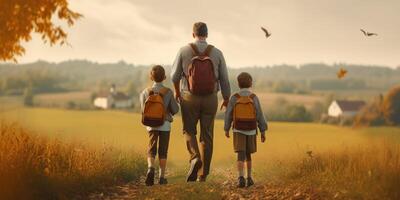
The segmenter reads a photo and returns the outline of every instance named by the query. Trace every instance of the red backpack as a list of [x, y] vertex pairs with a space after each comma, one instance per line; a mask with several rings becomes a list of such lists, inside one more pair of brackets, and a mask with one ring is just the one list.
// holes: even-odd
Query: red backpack
[[190, 45], [193, 51], [194, 55], [188, 67], [188, 73], [186, 77], [188, 82], [189, 90], [192, 94], [199, 95], [207, 95], [213, 93], [215, 90], [216, 79], [213, 64], [209, 56], [209, 54], [214, 46], [208, 45], [205, 51], [202, 53], [199, 52], [197, 46], [192, 43]]

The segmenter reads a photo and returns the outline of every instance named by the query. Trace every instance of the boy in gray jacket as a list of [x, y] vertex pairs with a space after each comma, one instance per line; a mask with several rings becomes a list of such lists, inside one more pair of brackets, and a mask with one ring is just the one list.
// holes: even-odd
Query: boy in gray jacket
[[225, 123], [224, 128], [226, 137], [229, 138], [229, 133], [232, 123], [234, 119], [234, 112], [235, 106], [239, 98], [244, 96], [251, 98], [255, 109], [256, 125], [254, 122], [254, 130], [240, 130], [233, 126], [233, 136], [234, 150], [237, 154], [237, 165], [239, 176], [238, 183], [238, 187], [242, 188], [246, 186], [246, 181], [244, 177], [244, 163], [246, 163], [247, 173], [247, 185], [248, 187], [254, 184], [251, 174], [252, 166], [251, 154], [257, 152], [256, 137], [257, 134], [256, 123], [261, 134], [261, 142], [265, 143], [265, 131], [268, 129], [267, 124], [261, 108], [259, 100], [255, 94], [250, 91], [252, 84], [252, 78], [250, 74], [245, 72], [241, 72], [237, 77], [238, 83], [240, 89], [239, 92], [232, 96], [229, 101], [227, 109], [225, 115]]
[[173, 91], [166, 87], [161, 83], [166, 79], [164, 67], [157, 65], [152, 68], [150, 74], [150, 79], [154, 82], [152, 87], [146, 89], [141, 93], [140, 97], [141, 107], [143, 112], [145, 103], [151, 92], [156, 93], [162, 93], [163, 101], [165, 108], [165, 120], [164, 124], [158, 127], [153, 127], [147, 126], [146, 128], [149, 133], [149, 140], [147, 160], [148, 162], [148, 169], [146, 177], [146, 185], [150, 186], [154, 184], [154, 180], [155, 172], [154, 164], [156, 155], [158, 152], [160, 170], [159, 168], [159, 184], [167, 184], [167, 180], [165, 177], [166, 164], [167, 160], [167, 155], [169, 143], [171, 124], [173, 120], [172, 116], [178, 112], [179, 110], [178, 104], [173, 96]]

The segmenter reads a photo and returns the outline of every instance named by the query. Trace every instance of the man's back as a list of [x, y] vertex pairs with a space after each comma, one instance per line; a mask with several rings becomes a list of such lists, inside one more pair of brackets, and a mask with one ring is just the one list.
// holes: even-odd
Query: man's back
[[[228, 99], [230, 96], [230, 88], [227, 69], [224, 57], [222, 52], [218, 48], [214, 47], [209, 54], [209, 56], [214, 66], [214, 70], [215, 76], [217, 80], [216, 87], [216, 91], [221, 90], [224, 99]], [[193, 51], [189, 44], [183, 47], [179, 50], [178, 54], [172, 67], [171, 77], [173, 82], [181, 81], [181, 89], [184, 91], [188, 91], [187, 82], [183, 74], [187, 75], [188, 71], [188, 67], [194, 55]], [[198, 40], [194, 43], [200, 52], [204, 52], [209, 44], [204, 40]]]

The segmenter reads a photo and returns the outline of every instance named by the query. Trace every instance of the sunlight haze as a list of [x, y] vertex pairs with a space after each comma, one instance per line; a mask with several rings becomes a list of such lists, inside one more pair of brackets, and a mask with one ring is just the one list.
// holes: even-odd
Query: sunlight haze
[[[398, 12], [400, 8], [400, 1], [392, 0], [377, 1], [371, 0], [343, 0], [333, 1], [299, 0], [295, 1], [287, 0], [256, 0], [252, 1], [224, 0], [218, 1], [204, 0], [200, 1], [122, 0], [111, 1], [101, 0], [71, 0], [70, 4], [72, 9], [81, 13], [85, 16], [73, 27], [67, 29], [72, 47], [67, 46], [59, 47], [50, 47], [42, 42], [36, 35], [32, 42], [26, 43], [27, 50], [26, 54], [18, 60], [23, 63], [35, 61], [39, 59], [57, 62], [70, 59], [86, 59], [98, 62], [116, 62], [120, 60], [135, 64], [160, 64], [171, 65], [179, 48], [192, 41], [191, 30], [193, 22], [200, 21], [207, 22], [209, 29], [209, 42], [223, 50], [227, 63], [230, 67], [261, 66], [287, 63], [296, 65], [313, 62], [365, 64], [375, 64], [393, 67], [399, 66], [400, 45], [400, 16]], [[365, 38], [359, 28], [378, 33], [378, 37]], [[262, 25], [273, 34], [267, 40], [260, 29]]]

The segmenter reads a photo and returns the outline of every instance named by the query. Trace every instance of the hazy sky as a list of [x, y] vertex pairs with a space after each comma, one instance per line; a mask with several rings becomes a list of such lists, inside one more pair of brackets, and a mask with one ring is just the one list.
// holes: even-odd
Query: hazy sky
[[[229, 66], [235, 67], [259, 65], [288, 64], [299, 64], [311, 62], [369, 64], [379, 64], [395, 67], [400, 65], [400, 0], [394, 0], [229, 0], [86, 0], [70, 0], [71, 8], [85, 15], [74, 27], [67, 29], [69, 33], [69, 41], [73, 47], [48, 47], [41, 42], [38, 37], [26, 45], [28, 53], [19, 61], [29, 62], [41, 59], [52, 61], [60, 61], [70, 59], [87, 59], [100, 62], [115, 62], [121, 60], [136, 64], [171, 64], [175, 58], [177, 50], [182, 46], [192, 41], [191, 30], [193, 22], [200, 21], [207, 22], [209, 29], [209, 41], [223, 51]], [[366, 38], [360, 33], [359, 28], [364, 28], [372, 32], [378, 32], [378, 37]], [[266, 40], [259, 26], [264, 26], [272, 32], [272, 36]]]

